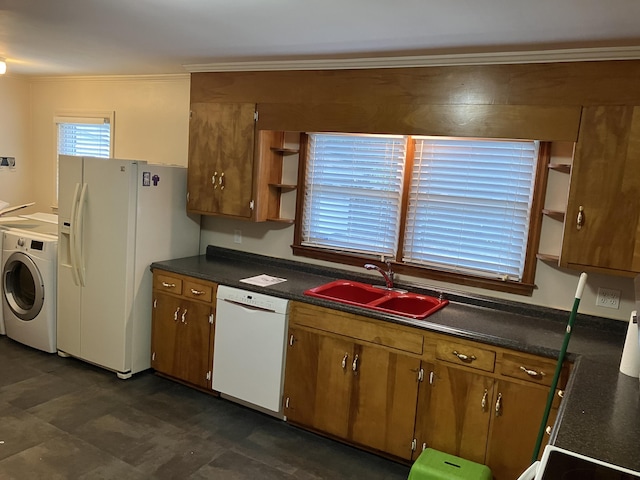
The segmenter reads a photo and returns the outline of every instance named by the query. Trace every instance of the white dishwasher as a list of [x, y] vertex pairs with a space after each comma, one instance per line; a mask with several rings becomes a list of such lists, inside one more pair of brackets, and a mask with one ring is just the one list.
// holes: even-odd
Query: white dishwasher
[[226, 286], [219, 286], [217, 292], [212, 388], [228, 397], [248, 403], [276, 413], [282, 413], [281, 397], [283, 389], [285, 349], [288, 318], [288, 300]]

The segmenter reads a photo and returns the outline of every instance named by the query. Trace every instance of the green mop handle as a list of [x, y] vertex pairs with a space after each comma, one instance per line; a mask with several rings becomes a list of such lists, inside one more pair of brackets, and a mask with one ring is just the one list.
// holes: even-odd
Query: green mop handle
[[553, 379], [550, 388], [545, 409], [539, 430], [531, 461], [533, 463], [537, 461], [551, 408], [566, 352], [571, 335], [573, 326], [580, 301], [587, 279], [587, 274], [583, 272], [580, 276], [576, 292], [573, 306], [567, 326], [562, 347], [560, 351]]

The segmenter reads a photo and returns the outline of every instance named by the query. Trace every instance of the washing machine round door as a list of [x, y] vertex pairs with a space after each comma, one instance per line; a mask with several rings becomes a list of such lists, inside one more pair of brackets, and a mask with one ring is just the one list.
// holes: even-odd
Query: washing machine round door
[[3, 294], [8, 305], [12, 312], [19, 318], [26, 321], [34, 319], [41, 311], [44, 301], [44, 284], [41, 273], [32, 259], [24, 253], [20, 252], [14, 252], [6, 259], [3, 271], [2, 281]]

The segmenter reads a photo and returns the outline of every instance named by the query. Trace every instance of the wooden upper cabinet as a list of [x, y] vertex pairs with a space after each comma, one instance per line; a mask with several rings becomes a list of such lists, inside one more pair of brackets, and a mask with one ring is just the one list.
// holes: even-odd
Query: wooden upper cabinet
[[252, 207], [254, 175], [254, 150], [256, 105], [252, 103], [192, 103], [189, 133], [188, 185], [188, 196], [187, 210], [194, 213], [223, 215], [244, 218], [251, 218], [253, 213]]
[[628, 106], [595, 106], [583, 108], [580, 131], [572, 169], [560, 264], [565, 267], [594, 270], [602, 273], [635, 276], [640, 270], [640, 107]]

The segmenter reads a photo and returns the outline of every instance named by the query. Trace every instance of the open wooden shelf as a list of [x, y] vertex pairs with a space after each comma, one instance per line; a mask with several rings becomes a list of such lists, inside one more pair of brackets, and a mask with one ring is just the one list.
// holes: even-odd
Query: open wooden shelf
[[567, 164], [549, 163], [548, 166], [549, 169], [565, 173], [570, 173], [571, 169], [571, 164]]
[[536, 253], [536, 258], [542, 261], [555, 264], [558, 265], [559, 263], [559, 257], [558, 255], [554, 255], [541, 253]]
[[287, 184], [273, 183], [269, 183], [269, 186], [275, 188], [283, 190], [293, 190], [297, 189], [297, 185], [293, 184]]
[[284, 218], [267, 218], [267, 221], [281, 223], [289, 224], [293, 224], [295, 221], [294, 219]]
[[290, 155], [294, 155], [299, 153], [299, 149], [288, 148], [280, 147], [271, 147], [270, 149], [272, 152], [280, 154], [285, 156]]
[[551, 210], [547, 209], [543, 209], [542, 212], [545, 215], [556, 220], [563, 222], [565, 217], [565, 212], [561, 211]]

